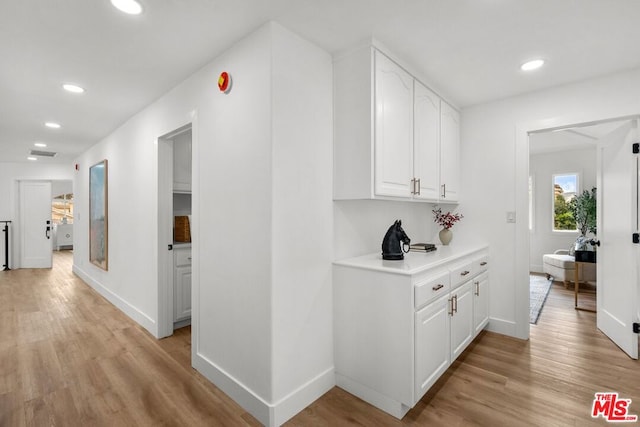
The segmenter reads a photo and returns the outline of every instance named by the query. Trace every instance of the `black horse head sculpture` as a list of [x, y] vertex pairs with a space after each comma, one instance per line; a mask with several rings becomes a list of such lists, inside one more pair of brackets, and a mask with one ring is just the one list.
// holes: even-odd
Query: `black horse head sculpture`
[[396, 220], [393, 225], [390, 226], [384, 237], [382, 244], [382, 256], [384, 260], [404, 260], [404, 253], [409, 252], [410, 239], [403, 230], [401, 224], [401, 220]]

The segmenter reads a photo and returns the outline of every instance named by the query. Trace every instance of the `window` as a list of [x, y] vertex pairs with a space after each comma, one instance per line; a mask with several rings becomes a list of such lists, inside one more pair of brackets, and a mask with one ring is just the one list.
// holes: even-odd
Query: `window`
[[577, 226], [573, 213], [570, 208], [569, 203], [576, 195], [578, 191], [578, 173], [568, 173], [566, 174], [558, 174], [553, 176], [553, 231], [577, 231]]

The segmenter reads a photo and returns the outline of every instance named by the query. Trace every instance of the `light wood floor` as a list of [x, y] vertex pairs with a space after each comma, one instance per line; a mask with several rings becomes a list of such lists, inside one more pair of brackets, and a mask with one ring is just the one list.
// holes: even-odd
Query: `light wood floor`
[[[257, 421], [190, 367], [190, 329], [182, 328], [171, 338], [156, 340], [71, 273], [71, 254], [64, 252], [56, 253], [53, 270], [18, 270], [0, 273], [0, 426], [256, 426]], [[573, 310], [573, 292], [555, 283], [536, 326], [531, 326], [531, 340], [522, 341], [487, 332], [481, 334], [421, 401], [400, 421], [335, 387], [288, 422], [287, 426], [391, 426], [408, 425], [431, 426], [574, 426], [607, 425], [604, 420], [589, 417], [595, 391], [617, 391], [621, 397], [632, 399], [631, 413], [640, 414], [640, 364], [630, 359], [595, 328], [595, 314]], [[580, 302], [593, 304], [594, 294], [581, 294]]]

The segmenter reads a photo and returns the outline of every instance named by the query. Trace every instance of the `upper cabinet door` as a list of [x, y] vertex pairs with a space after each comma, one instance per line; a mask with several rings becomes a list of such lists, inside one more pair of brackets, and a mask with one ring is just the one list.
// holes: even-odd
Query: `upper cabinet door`
[[375, 194], [380, 196], [411, 197], [414, 188], [413, 183], [413, 77], [381, 53], [376, 51], [375, 56], [375, 186]]
[[458, 112], [445, 102], [441, 102], [441, 162], [440, 199], [444, 202], [455, 202], [459, 200], [460, 162], [460, 116]]
[[417, 185], [418, 191], [414, 194], [415, 198], [431, 200], [439, 199], [440, 169], [440, 98], [433, 92], [417, 81], [414, 81], [414, 177], [418, 180]]

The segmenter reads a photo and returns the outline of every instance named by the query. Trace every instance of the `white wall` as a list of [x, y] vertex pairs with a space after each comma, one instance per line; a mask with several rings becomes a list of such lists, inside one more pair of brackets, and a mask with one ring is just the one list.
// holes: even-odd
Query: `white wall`
[[[10, 227], [10, 268], [17, 267], [17, 257], [19, 253], [19, 243], [20, 241], [18, 233], [19, 229], [18, 206], [19, 201], [18, 197], [17, 182], [20, 180], [45, 180], [49, 181], [62, 180], [71, 180], [74, 175], [73, 165], [69, 164], [60, 164], [41, 162], [28, 162], [20, 163], [0, 162], [0, 220], [8, 220], [13, 221]], [[0, 232], [0, 271], [4, 263], [4, 233]], [[0, 224], [0, 229], [3, 229], [4, 224]]]
[[[76, 269], [86, 280], [147, 329], [157, 336], [158, 302], [157, 276], [158, 252], [164, 246], [157, 241], [158, 219], [158, 164], [157, 138], [192, 121], [193, 125], [192, 242], [193, 274], [192, 348], [194, 366], [265, 424], [279, 424], [302, 409], [333, 385], [330, 265], [332, 257], [331, 172], [331, 60], [328, 54], [275, 24], [267, 24], [242, 40], [129, 121], [78, 159], [83, 173], [78, 175], [75, 200], [82, 219], [86, 218], [88, 166], [106, 157], [109, 161], [109, 272], [103, 271], [86, 262], [87, 244], [76, 247]], [[230, 72], [233, 84], [229, 94], [219, 92], [216, 81], [222, 71]], [[88, 241], [84, 225], [80, 229]]]
[[[492, 260], [491, 277], [491, 314], [490, 329], [526, 339], [529, 335], [528, 312], [528, 268], [529, 264], [528, 207], [528, 146], [527, 131], [588, 122], [609, 118], [628, 116], [640, 113], [640, 69], [622, 73], [463, 109], [462, 118], [462, 202], [459, 208], [465, 213], [465, 220], [461, 222], [459, 230], [478, 235], [489, 242]], [[517, 223], [506, 223], [506, 211], [516, 211]]]
[[[401, 220], [403, 228], [413, 243], [423, 242], [440, 243], [437, 236], [439, 230], [433, 220], [432, 210], [435, 205], [428, 203], [419, 203], [381, 200], [354, 200], [350, 201], [335, 201], [333, 209], [334, 221], [334, 253], [335, 259], [342, 259], [381, 251], [381, 244], [387, 230], [397, 218]], [[452, 245], [464, 238], [457, 234], [457, 226], [452, 229], [454, 236]], [[440, 205], [445, 210], [457, 210], [456, 205]]]
[[[589, 147], [581, 150], [562, 151], [550, 153], [532, 154], [530, 158], [530, 171], [534, 184], [534, 220], [533, 229], [530, 235], [530, 271], [542, 273], [542, 256], [558, 249], [568, 250], [580, 234], [576, 231], [552, 231], [552, 213], [553, 175], [565, 173], [579, 173], [578, 194], [585, 190], [590, 190], [596, 186], [596, 151], [595, 146], [591, 145]], [[530, 136], [530, 143], [535, 145], [539, 138], [547, 138], [548, 134], [534, 134]]]

